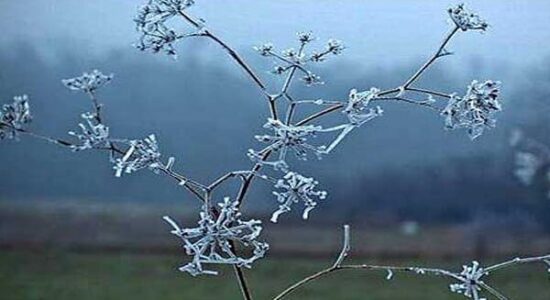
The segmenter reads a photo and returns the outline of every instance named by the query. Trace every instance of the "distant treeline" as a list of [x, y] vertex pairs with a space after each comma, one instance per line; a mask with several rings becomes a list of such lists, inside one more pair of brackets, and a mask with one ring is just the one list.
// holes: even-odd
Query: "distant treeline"
[[[550, 201], [534, 189], [523, 187], [512, 176], [513, 154], [506, 141], [510, 128], [521, 127], [532, 136], [547, 140], [549, 135], [550, 64], [547, 60], [531, 70], [492, 70], [475, 61], [468, 72], [456, 74], [440, 65], [423, 82], [428, 88], [463, 93], [471, 79], [503, 78], [505, 110], [500, 117], [498, 127], [471, 143], [463, 132], [445, 132], [441, 118], [432, 112], [403, 105], [386, 106], [385, 116], [363, 127], [331, 155], [317, 163], [297, 164], [301, 173], [317, 177], [323, 188], [329, 191], [329, 198], [318, 206], [319, 212], [311, 214], [314, 220], [325, 218], [362, 220], [363, 216], [375, 215], [397, 220], [417, 220], [425, 222], [462, 222], [482, 213], [507, 214], [519, 211], [529, 215], [541, 214], [541, 201]], [[245, 156], [247, 148], [258, 147], [252, 136], [262, 132], [262, 125], [267, 117], [265, 104], [259, 94], [223, 55], [209, 57], [201, 54], [201, 47], [188, 47], [189, 52], [176, 62], [127, 49], [99, 58], [61, 48], [51, 59], [43, 59], [37, 50], [26, 44], [16, 44], [0, 53], [0, 96], [3, 102], [10, 101], [12, 96], [25, 93], [30, 96], [35, 119], [32, 126], [35, 130], [49, 135], [67, 137], [66, 132], [76, 128], [81, 113], [89, 109], [87, 99], [64, 88], [59, 80], [96, 68], [106, 73], [115, 73], [115, 80], [101, 92], [100, 97], [113, 136], [139, 138], [155, 132], [165, 157], [176, 156], [176, 168], [199, 181], [209, 181], [229, 170], [247, 169], [251, 164]], [[100, 153], [74, 153], [24, 138], [18, 143], [7, 141], [0, 144], [0, 198], [21, 201], [25, 199], [84, 198], [106, 201], [124, 200], [190, 203], [190, 198], [178, 187], [163, 178], [144, 172], [119, 179], [114, 178], [108, 158]], [[420, 61], [390, 69], [379, 66], [363, 66], [343, 60], [334, 60], [317, 71], [327, 83], [319, 88], [293, 87], [298, 95], [309, 98], [345, 99], [351, 88], [363, 89], [393, 86], [405, 77]], [[245, 209], [264, 211], [276, 205], [269, 186], [261, 185], [249, 195]], [[272, 65], [258, 60], [256, 65], [268, 70]], [[264, 71], [265, 78], [273, 76]], [[227, 193], [236, 188], [228, 186]], [[550, 209], [543, 215], [550, 216]]]

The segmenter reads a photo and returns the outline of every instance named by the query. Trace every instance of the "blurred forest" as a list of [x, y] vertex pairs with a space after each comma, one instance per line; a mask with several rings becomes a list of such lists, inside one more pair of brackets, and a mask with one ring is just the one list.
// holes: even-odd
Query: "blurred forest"
[[[463, 95], [472, 80], [502, 80], [502, 111], [497, 116], [497, 126], [472, 142], [463, 130], [445, 131], [443, 118], [430, 110], [398, 103], [384, 104], [384, 115], [354, 131], [335, 151], [318, 162], [292, 162], [301, 174], [315, 177], [328, 195], [305, 220], [300, 219], [301, 209], [294, 209], [275, 224], [267, 221], [277, 205], [272, 186], [258, 180], [248, 194], [242, 210], [247, 217], [263, 220], [262, 240], [270, 243], [269, 257], [245, 272], [257, 299], [270, 298], [292, 282], [332, 264], [341, 247], [341, 224], [351, 224], [351, 263], [439, 266], [460, 272], [460, 266], [475, 259], [487, 264], [505, 258], [547, 253], [550, 248], [550, 203], [544, 181], [526, 187], [514, 176], [516, 151], [508, 143], [512, 130], [521, 129], [526, 136], [550, 146], [550, 55], [544, 57], [550, 8], [546, 1], [482, 1], [475, 4], [492, 25], [487, 35], [472, 34], [448, 48], [457, 54], [440, 59], [417, 83], [423, 87]], [[13, 96], [28, 94], [34, 119], [29, 128], [43, 135], [69, 139], [68, 131], [76, 130], [82, 113], [91, 110], [89, 99], [64, 87], [60, 81], [96, 69], [116, 77], [98, 93], [103, 115], [112, 137], [141, 139], [154, 132], [164, 158], [176, 157], [175, 169], [200, 182], [209, 182], [231, 170], [248, 170], [252, 165], [245, 152], [259, 146], [253, 135], [266, 133], [262, 127], [269, 115], [264, 98], [220, 48], [204, 39], [178, 42], [178, 61], [130, 48], [130, 44], [137, 36], [134, 31], [135, 0], [21, 0], [0, 2], [0, 27], [0, 104], [11, 102]], [[220, 276], [203, 279], [179, 274], [176, 269], [189, 259], [161, 216], [170, 215], [184, 227], [196, 224], [199, 203], [171, 180], [145, 170], [117, 179], [107, 154], [92, 151], [75, 153], [22, 135], [20, 141], [0, 140], [0, 299], [159, 299], [241, 299], [230, 266], [220, 266]], [[351, 89], [393, 88], [416, 71], [447, 29], [444, 12], [449, 3], [434, 1], [264, 1], [259, 5], [236, 1], [202, 1], [196, 16], [204, 19], [253, 66], [272, 91], [283, 81], [269, 72], [275, 66], [252, 50], [251, 45], [272, 40], [277, 46], [291, 46], [295, 30], [312, 30], [322, 40], [335, 36], [350, 46], [343, 54], [311, 69], [326, 83], [316, 87], [290, 86], [297, 99], [346, 100]], [[294, 294], [296, 299], [395, 299], [452, 300], [463, 296], [448, 292], [448, 279], [402, 274], [390, 282], [384, 273], [358, 272], [341, 273], [311, 284]], [[527, 265], [490, 278], [511, 300], [527, 296], [533, 300], [550, 299], [547, 276], [541, 276], [544, 265]], [[223, 186], [214, 197], [236, 194], [238, 180]]]
[[[385, 106], [385, 116], [360, 129], [330, 156], [315, 164], [298, 164], [303, 173], [315, 175], [329, 195], [312, 216], [312, 222], [336, 221], [368, 222], [368, 218], [390, 221], [412, 220], [432, 224], [465, 222], [497, 215], [501, 221], [532, 223], [541, 218], [541, 202], [548, 203], [542, 191], [522, 186], [513, 176], [513, 151], [507, 142], [510, 129], [521, 127], [529, 136], [548, 142], [549, 132], [550, 59], [524, 70], [509, 69], [504, 65], [486, 66], [481, 58], [465, 59], [465, 72], [455, 72], [440, 61], [423, 80], [423, 86], [463, 94], [471, 79], [502, 79], [504, 110], [499, 117], [498, 127], [471, 143], [464, 132], [444, 131], [442, 118], [430, 111], [401, 104]], [[263, 132], [261, 127], [267, 118], [266, 104], [255, 89], [223, 56], [206, 58], [200, 54], [206, 44], [192, 41], [182, 59], [176, 62], [126, 49], [112, 52], [104, 57], [75, 55], [60, 39], [56, 59], [47, 59], [27, 43], [18, 43], [0, 54], [0, 96], [4, 102], [19, 94], [29, 94], [35, 118], [31, 128], [38, 132], [67, 139], [67, 131], [75, 129], [81, 113], [89, 109], [87, 99], [64, 88], [59, 80], [96, 68], [115, 75], [115, 80], [99, 94], [113, 136], [140, 138], [150, 133], [156, 133], [164, 156], [176, 156], [176, 167], [197, 180], [208, 181], [228, 170], [246, 169], [251, 165], [245, 154], [247, 149], [257, 146], [253, 136]], [[23, 137], [19, 143], [8, 141], [0, 144], [0, 192], [0, 199], [8, 202], [43, 201], [84, 199], [108, 203], [129, 202], [170, 204], [186, 206], [194, 205], [183, 191], [164, 178], [145, 172], [118, 179], [114, 177], [108, 158], [100, 153], [89, 152], [75, 153]], [[308, 98], [345, 99], [350, 88], [392, 87], [416, 68], [422, 58], [415, 59], [409, 64], [390, 69], [375, 65], [361, 67], [341, 57], [322, 65], [317, 71], [327, 83], [316, 88], [297, 86], [291, 87], [300, 95]], [[256, 213], [271, 212], [275, 204], [269, 187], [259, 184], [249, 197], [245, 208]], [[270, 70], [271, 62], [260, 60], [251, 50], [243, 52], [258, 69]], [[259, 73], [274, 82], [279, 79], [265, 71]], [[546, 203], [545, 219], [550, 210]]]

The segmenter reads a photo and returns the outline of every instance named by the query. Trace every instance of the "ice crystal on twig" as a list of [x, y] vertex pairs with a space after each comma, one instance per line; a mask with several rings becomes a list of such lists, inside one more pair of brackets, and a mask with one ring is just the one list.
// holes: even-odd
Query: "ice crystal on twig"
[[12, 103], [3, 105], [0, 111], [0, 140], [7, 138], [9, 139], [17, 137], [18, 130], [23, 130], [26, 124], [30, 123], [32, 121], [32, 117], [29, 104], [27, 95], [23, 95], [21, 96], [15, 96]]
[[382, 115], [383, 111], [380, 107], [373, 108], [367, 107], [372, 99], [376, 98], [380, 90], [376, 88], [372, 88], [367, 91], [359, 92], [355, 89], [352, 89], [349, 94], [348, 101], [347, 105], [343, 111], [347, 116], [350, 123], [355, 126], [359, 126], [377, 117]]
[[[200, 219], [197, 227], [181, 229], [173, 220], [168, 217], [163, 218], [175, 229], [171, 232], [183, 240], [183, 246], [187, 254], [193, 257], [192, 261], [178, 269], [193, 276], [202, 275], [217, 275], [217, 271], [204, 269], [204, 265], [209, 264], [228, 264], [250, 268], [253, 262], [263, 257], [269, 248], [268, 244], [257, 240], [262, 230], [261, 221], [252, 219], [253, 220], [242, 221], [238, 206], [238, 202], [232, 201], [227, 196], [222, 203], [219, 203], [219, 208], [216, 212], [205, 204], [200, 214]], [[252, 250], [249, 257], [239, 256], [236, 252], [236, 244]]]
[[66, 79], [62, 80], [62, 83], [68, 88], [72, 90], [85, 92], [90, 93], [95, 91], [111, 81], [113, 78], [113, 74], [105, 75], [101, 72], [97, 70], [93, 70], [92, 72], [88, 73], [84, 73], [80, 76], [74, 78]]
[[[295, 153], [298, 159], [305, 160], [307, 159], [307, 152], [311, 151], [319, 157], [323, 152], [324, 146], [314, 146], [308, 143], [308, 138], [315, 137], [317, 133], [323, 131], [322, 126], [306, 125], [301, 126], [287, 125], [278, 120], [272, 119], [270, 118], [264, 126], [264, 128], [274, 131], [272, 135], [258, 135], [254, 137], [261, 142], [270, 144], [268, 148], [273, 151], [279, 151], [279, 161], [285, 161], [287, 153], [289, 149]], [[249, 152], [249, 157], [254, 160], [254, 154]]]
[[252, 149], [248, 149], [247, 155], [251, 161], [264, 166], [269, 166], [278, 171], [288, 172], [289, 168], [289, 167], [286, 161], [282, 160], [269, 161], [265, 159], [264, 158], [261, 152], [256, 151]]
[[301, 46], [297, 49], [289, 48], [278, 53], [272, 43], [267, 43], [253, 48], [262, 56], [267, 57], [271, 57], [278, 63], [274, 68], [272, 73], [278, 75], [287, 74], [294, 74], [294, 72], [299, 72], [302, 74], [301, 79], [306, 85], [310, 86], [316, 84], [322, 84], [324, 83], [319, 76], [307, 69], [308, 62], [322, 62], [330, 55], [340, 55], [344, 49], [342, 42], [332, 39], [328, 41], [324, 51], [314, 51], [309, 54], [305, 51], [306, 46], [316, 39], [311, 32], [300, 32], [296, 34]]
[[129, 148], [121, 158], [116, 158], [114, 161], [115, 166], [114, 167], [116, 177], [121, 177], [124, 172], [129, 174], [144, 168], [150, 168], [154, 170], [159, 166], [160, 153], [155, 135], [153, 134], [142, 140], [135, 140], [127, 141]]
[[293, 203], [303, 202], [305, 207], [302, 215], [303, 219], [307, 219], [310, 211], [316, 207], [317, 203], [313, 198], [325, 199], [327, 195], [327, 191], [320, 191], [315, 189], [319, 182], [311, 178], [306, 177], [294, 172], [288, 172], [283, 178], [277, 181], [274, 187], [278, 189], [282, 189], [284, 191], [274, 191], [273, 193], [277, 198], [277, 200], [280, 204], [278, 210], [272, 214], [271, 221], [275, 223], [278, 221], [278, 217], [282, 214], [290, 211]]
[[78, 151], [90, 149], [97, 147], [105, 146], [108, 142], [109, 134], [109, 128], [102, 124], [97, 122], [95, 115], [90, 113], [85, 113], [81, 115], [85, 122], [86, 123], [78, 123], [81, 130], [81, 133], [70, 131], [69, 134], [76, 137], [82, 143], [79, 145], [72, 145], [71, 147], [74, 151]]
[[274, 45], [271, 43], [264, 43], [266, 44], [261, 44], [263, 45], [252, 47], [262, 56], [270, 56], [271, 54], [272, 49], [273, 51]]
[[460, 4], [456, 6], [449, 8], [448, 12], [452, 21], [463, 31], [472, 30], [478, 30], [485, 31], [489, 25], [486, 21], [482, 19], [479, 15], [473, 12], [466, 8], [464, 4]]
[[175, 29], [171, 28], [167, 25], [167, 21], [173, 17], [179, 15], [181, 12], [194, 4], [194, 0], [149, 0], [148, 4], [145, 5], [140, 8], [134, 20], [137, 31], [141, 33], [139, 41], [136, 47], [141, 51], [150, 50], [155, 53], [162, 52], [172, 56], [177, 55], [173, 43], [180, 39], [189, 36], [197, 35], [200, 33], [184, 34], [178, 33]]
[[325, 83], [321, 80], [321, 77], [313, 73], [309, 72], [300, 79], [308, 86], [316, 84], [321, 84]]
[[489, 80], [481, 83], [474, 80], [469, 86], [466, 95], [462, 98], [452, 95], [446, 107], [443, 109], [442, 114], [445, 118], [446, 128], [450, 129], [461, 128], [467, 128], [470, 138], [474, 139], [478, 137], [483, 133], [484, 129], [494, 127], [495, 121], [493, 114], [501, 110], [501, 105], [498, 98], [500, 93], [499, 86], [501, 83]]
[[297, 35], [297, 37], [300, 43], [304, 44], [304, 45], [311, 42], [315, 39], [312, 33], [313, 32], [298, 32]]
[[471, 266], [463, 266], [463, 270], [458, 276], [461, 282], [461, 283], [450, 284], [450, 291], [461, 294], [469, 298], [472, 298], [476, 300], [485, 300], [485, 298], [479, 298], [479, 293], [481, 289], [480, 285], [483, 284], [482, 277], [488, 274], [479, 264], [477, 261], [473, 261]]
[[330, 53], [334, 55], [340, 55], [343, 51], [345, 48], [342, 42], [338, 40], [334, 39], [330, 39], [327, 43], [326, 50], [326, 52]]

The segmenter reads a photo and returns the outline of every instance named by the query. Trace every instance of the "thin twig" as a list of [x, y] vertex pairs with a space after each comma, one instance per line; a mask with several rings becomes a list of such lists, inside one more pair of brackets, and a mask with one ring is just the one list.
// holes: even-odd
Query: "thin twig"
[[550, 260], [550, 255], [546, 255], [542, 256], [534, 257], [520, 258], [516, 258], [497, 264], [491, 266], [484, 269], [488, 272], [494, 272], [494, 271], [510, 267], [515, 265], [522, 264], [526, 263], [539, 262], [547, 260]]
[[180, 10], [179, 13], [184, 19], [197, 29], [202, 31], [202, 35], [208, 37], [222, 47], [235, 61], [250, 77], [257, 86], [264, 92], [266, 91], [266, 86], [247, 63], [242, 59], [240, 55], [227, 44], [215, 35], [208, 29], [204, 28], [203, 24], [193, 18], [182, 10]]
[[344, 225], [344, 237], [343, 242], [342, 249], [334, 264], [330, 267], [305, 278], [287, 288], [272, 300], [278, 300], [282, 299], [296, 290], [307, 283], [318, 279], [340, 269], [342, 263], [348, 254], [350, 250], [350, 229], [349, 225]]
[[456, 24], [454, 27], [444, 39], [442, 43], [435, 53], [426, 61], [424, 65], [420, 67], [420, 69], [407, 80], [403, 86], [405, 88], [407, 88], [412, 85], [413, 82], [417, 80], [428, 67], [440, 57], [442, 57], [443, 50], [444, 50], [446, 46], [455, 34], [458, 32], [459, 28]]
[[[425, 275], [443, 276], [451, 278], [464, 283], [472, 284], [468, 279], [457, 273], [443, 269], [424, 267], [412, 267], [390, 266], [362, 264], [344, 265], [342, 263], [350, 250], [350, 240], [349, 225], [344, 226], [344, 240], [342, 249], [334, 264], [330, 267], [313, 274], [293, 284], [272, 299], [275, 300], [280, 300], [284, 298], [302, 287], [308, 283], [319, 279], [331, 273], [346, 270], [363, 270], [384, 271], [388, 272], [387, 279], [391, 279], [393, 272], [405, 272], [414, 274]], [[546, 262], [550, 267], [550, 254], [544, 256], [521, 258], [517, 258], [482, 269], [488, 275], [490, 271], [494, 271], [520, 264], [527, 263]], [[481, 280], [474, 283], [500, 300], [509, 300], [501, 293]], [[480, 299], [476, 289], [474, 287], [474, 299]]]

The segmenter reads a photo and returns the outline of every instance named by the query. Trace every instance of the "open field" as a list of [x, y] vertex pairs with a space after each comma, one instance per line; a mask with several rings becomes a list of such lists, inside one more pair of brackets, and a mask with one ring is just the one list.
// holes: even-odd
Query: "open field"
[[[239, 293], [230, 268], [223, 268], [222, 276], [193, 278], [174, 270], [185, 258], [173, 255], [101, 254], [82, 254], [58, 252], [43, 253], [0, 251], [0, 298], [8, 300], [75, 300], [111, 300], [130, 299], [134, 300], [159, 299], [166, 300], [207, 299], [239, 299]], [[382, 300], [386, 299], [427, 300], [440, 300], [465, 299], [448, 291], [449, 281], [443, 278], [429, 278], [417, 277], [405, 274], [397, 274], [392, 281], [386, 281], [384, 273], [367, 273], [359, 271], [334, 274], [308, 286], [287, 299], [341, 299]], [[314, 260], [268, 259], [258, 263], [253, 270], [247, 272], [250, 284], [254, 289], [255, 299], [271, 299], [275, 294], [297, 279], [323, 268], [331, 260]], [[493, 274], [490, 282], [513, 299], [546, 300], [550, 298], [550, 276], [542, 265], [520, 267], [510, 272]], [[431, 263], [432, 265], [445, 266], [451, 265], [460, 267], [461, 262], [444, 261]], [[395, 261], [385, 263], [406, 264], [412, 261]]]
[[[0, 201], [0, 249], [33, 250], [53, 249], [74, 252], [119, 252], [173, 254], [179, 252], [179, 240], [169, 233], [170, 227], [160, 218], [168, 212], [185, 226], [193, 226], [197, 218], [191, 212], [172, 207], [131, 204], [84, 203], [77, 201], [62, 203], [48, 201], [20, 204]], [[507, 257], [519, 255], [529, 256], [547, 252], [550, 247], [550, 236], [531, 232], [521, 232], [512, 226], [496, 226], [481, 229], [476, 224], [432, 225], [420, 225], [414, 234], [406, 234], [402, 231], [401, 224], [388, 222], [381, 224], [352, 224], [352, 244], [355, 257], [402, 258], [427, 257], [442, 259], [450, 257], [476, 258], [491, 257]], [[297, 218], [289, 218], [282, 224], [265, 223], [261, 238], [270, 244], [269, 256], [288, 257], [326, 258], [339, 250], [342, 236], [342, 222], [314, 223], [315, 219], [305, 222]], [[253, 217], [266, 221], [270, 216], [260, 215]]]

